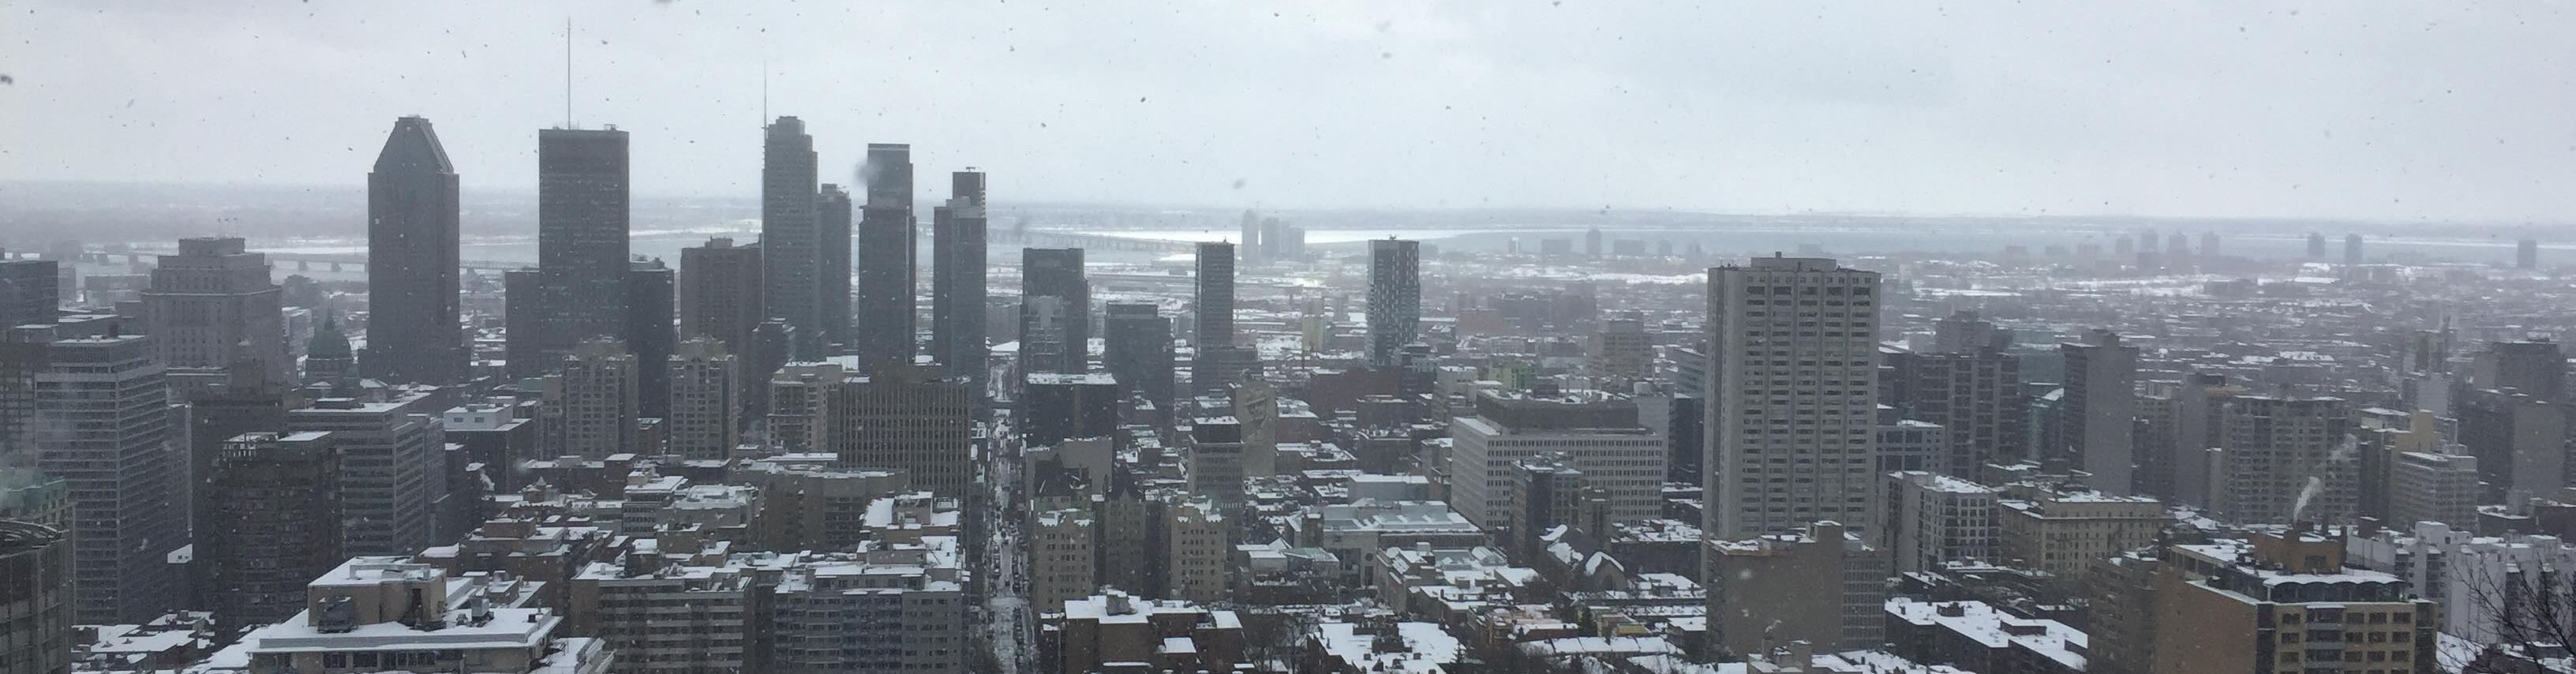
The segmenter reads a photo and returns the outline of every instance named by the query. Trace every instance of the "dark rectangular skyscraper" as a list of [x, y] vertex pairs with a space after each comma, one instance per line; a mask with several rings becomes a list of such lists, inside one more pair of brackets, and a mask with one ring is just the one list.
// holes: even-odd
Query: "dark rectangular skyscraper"
[[0, 328], [31, 324], [53, 323], [59, 313], [60, 268], [55, 260], [0, 260]]
[[703, 246], [683, 249], [679, 280], [677, 312], [682, 338], [711, 337], [725, 343], [728, 352], [738, 355], [747, 354], [754, 344], [753, 332], [764, 318], [762, 288], [762, 248], [754, 246], [736, 246], [731, 238], [712, 238]]
[[855, 347], [862, 363], [908, 363], [914, 351], [915, 276], [914, 259], [913, 179], [908, 144], [871, 143], [863, 169], [866, 198], [858, 230], [859, 308], [867, 319], [855, 334]]
[[399, 117], [368, 176], [368, 233], [369, 333], [387, 338], [370, 340], [361, 367], [369, 376], [393, 382], [447, 384], [463, 380], [471, 357], [460, 323], [459, 267], [460, 225], [459, 179], [428, 120], [418, 117]]
[[2516, 267], [2522, 269], [2533, 269], [2537, 267], [2539, 245], [2537, 239], [2526, 238], [2518, 240], [2516, 255]]
[[838, 184], [823, 184], [818, 192], [816, 221], [818, 265], [815, 272], [818, 288], [815, 294], [822, 333], [818, 338], [824, 345], [837, 345], [832, 353], [847, 353], [855, 335], [852, 316], [853, 283], [852, 278], [852, 196]]
[[1371, 272], [1367, 310], [1368, 354], [1371, 363], [1380, 366], [1392, 365], [1404, 346], [1414, 341], [1418, 334], [1421, 294], [1418, 264], [1419, 246], [1417, 241], [1386, 239], [1370, 241]]
[[530, 377], [556, 368], [581, 340], [626, 334], [625, 288], [629, 266], [629, 144], [626, 132], [612, 129], [547, 129], [540, 132], [539, 163], [539, 270], [535, 303], [525, 305], [520, 297], [510, 297], [515, 309], [538, 308], [535, 353], [511, 353], [512, 371]]
[[1234, 313], [1235, 303], [1235, 245], [1227, 242], [1203, 242], [1196, 245], [1196, 291], [1194, 312], [1196, 317], [1192, 343], [1200, 348], [1233, 346], [1235, 339]]
[[1088, 312], [1090, 292], [1084, 267], [1084, 250], [1079, 248], [1055, 249], [1028, 248], [1023, 250], [1019, 353], [1022, 373], [1082, 373], [1087, 371], [1088, 341], [1091, 332]]
[[945, 376], [982, 380], [988, 353], [985, 306], [988, 293], [985, 200], [986, 175], [971, 170], [952, 173], [952, 196], [945, 205], [934, 208], [933, 221], [932, 317], [931, 354], [942, 365]]
[[811, 349], [824, 341], [819, 295], [823, 242], [817, 228], [817, 159], [811, 138], [800, 119], [783, 115], [765, 129], [762, 183], [762, 270], [766, 309], [770, 316], [787, 319], [805, 339], [798, 340], [798, 356], [812, 358], [821, 354]]
[[675, 274], [659, 259], [632, 261], [626, 279], [626, 328], [622, 338], [638, 363], [638, 396], [641, 417], [667, 418], [668, 408], [669, 374], [667, 364], [677, 345], [675, 326], [674, 296]]
[[1141, 394], [1154, 403], [1158, 422], [1170, 420], [1175, 397], [1174, 369], [1175, 353], [1171, 318], [1161, 315], [1157, 304], [1150, 302], [1111, 302], [1106, 306], [1104, 322], [1104, 361], [1107, 369], [1113, 376], [1122, 397]]

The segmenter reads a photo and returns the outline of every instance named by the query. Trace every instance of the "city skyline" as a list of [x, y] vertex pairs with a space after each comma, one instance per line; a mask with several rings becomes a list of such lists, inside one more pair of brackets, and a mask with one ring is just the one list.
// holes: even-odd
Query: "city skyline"
[[[2572, 58], [2537, 46], [2576, 17], [2392, 4], [2281, 11], [2131, 7], [2104, 13], [1976, 6], [1796, 14], [1750, 7], [1718, 24], [1707, 13], [1653, 4], [1611, 13], [1535, 3], [1487, 8], [1321, 5], [1279, 12], [1201, 7], [1122, 23], [1065, 17], [1021, 5], [974, 6], [936, 14], [900, 2], [847, 13], [663, 4], [574, 6], [574, 123], [635, 131], [639, 194], [709, 196], [754, 194], [757, 134], [764, 114], [797, 114], [824, 130], [824, 179], [854, 185], [866, 142], [912, 141], [921, 167], [979, 166], [1017, 177], [1028, 200], [1200, 203], [1236, 207], [1524, 207], [1765, 213], [2068, 214], [2560, 222], [2576, 197], [2548, 187], [2576, 177], [2575, 133], [2528, 111], [2568, 107], [2559, 89], [2522, 87], [2503, 73]], [[534, 184], [524, 128], [564, 123], [561, 23], [494, 23], [474, 4], [391, 22], [364, 8], [258, 8], [216, 15], [186, 10], [74, 13], [41, 3], [30, 12], [29, 52], [0, 96], [30, 101], [37, 123], [1, 132], [0, 178], [337, 185], [382, 137], [380, 117], [416, 113], [438, 120], [468, 191]], [[330, 63], [281, 63], [247, 90], [170, 85], [153, 97], [67, 88], [71, 82], [209, 76], [179, 53], [257, 57], [227, 35], [262, 35], [261, 45], [340, 52]], [[131, 53], [102, 63], [63, 59], [54, 39], [128, 45]], [[1787, 37], [1828, 29], [1880, 39], [1868, 50], [1828, 50]], [[1032, 92], [1012, 105], [976, 105], [973, 86], [1008, 81]], [[880, 35], [885, 45], [839, 53], [819, 47], [841, 34]], [[1553, 61], [1525, 55], [1514, 39], [1564, 37]], [[76, 152], [66, 143], [112, 130], [138, 142]], [[208, 152], [136, 154], [180, 135]], [[1499, 91], [1567, 91], [1563, 101], [1538, 101]], [[1320, 69], [1333, 87], [1263, 86], [1305, 81]], [[450, 93], [470, 86], [489, 90], [465, 107]], [[153, 38], [173, 23], [218, 27]], [[1250, 73], [1244, 82], [1205, 76], [1220, 67]], [[1727, 40], [1661, 40], [1695, 30]]]

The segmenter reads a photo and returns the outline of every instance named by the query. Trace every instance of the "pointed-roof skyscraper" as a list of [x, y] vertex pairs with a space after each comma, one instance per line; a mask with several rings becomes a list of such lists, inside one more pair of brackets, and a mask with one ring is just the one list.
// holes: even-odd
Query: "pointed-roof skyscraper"
[[770, 316], [785, 319], [798, 330], [797, 358], [818, 358], [826, 335], [820, 303], [821, 263], [825, 258], [818, 227], [818, 193], [817, 158], [811, 137], [798, 117], [781, 116], [765, 129], [762, 181], [762, 218], [761, 241], [764, 302]]
[[464, 380], [470, 356], [460, 319], [459, 278], [460, 216], [459, 179], [428, 119], [415, 116], [399, 117], [369, 174], [368, 233], [369, 333], [386, 338], [370, 339], [361, 366], [372, 377], [398, 382], [448, 384]]

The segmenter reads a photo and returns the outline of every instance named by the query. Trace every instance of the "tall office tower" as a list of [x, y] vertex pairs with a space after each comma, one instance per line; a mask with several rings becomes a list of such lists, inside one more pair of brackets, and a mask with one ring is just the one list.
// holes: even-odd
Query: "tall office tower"
[[73, 562], [72, 542], [64, 530], [38, 522], [0, 519], [0, 597], [6, 597], [8, 610], [0, 615], [0, 670], [38, 674], [61, 674], [71, 671], [74, 588], [71, 581]]
[[2019, 359], [1994, 351], [1984, 350], [1975, 352], [1918, 354], [1899, 351], [1886, 354], [1889, 369], [1881, 374], [1892, 379], [1886, 387], [1892, 399], [1882, 402], [1894, 408], [1900, 418], [1943, 426], [1946, 443], [1939, 462], [1924, 468], [1953, 476], [1974, 475], [1977, 467], [1996, 460], [2011, 461], [2031, 458], [2028, 449], [2028, 405], [2019, 372]]
[[1704, 527], [1710, 536], [1727, 539], [1793, 532], [1813, 521], [1828, 520], [1849, 524], [1870, 522], [1876, 488], [1876, 304], [1879, 273], [1842, 267], [1828, 258], [1755, 258], [1747, 266], [1711, 268], [1709, 286], [1710, 363], [1704, 429], [1710, 450], [1703, 482], [1708, 491]]
[[343, 522], [340, 553], [355, 556], [415, 552], [437, 539], [434, 521], [447, 493], [445, 478], [449, 472], [444, 447], [443, 397], [436, 390], [414, 389], [399, 392], [383, 402], [365, 402], [349, 399], [320, 399], [308, 407], [288, 412], [288, 433], [328, 432], [342, 467], [339, 484]]
[[222, 491], [208, 480], [217, 473], [217, 462], [228, 440], [243, 433], [276, 432], [285, 430], [288, 411], [305, 406], [305, 398], [295, 380], [264, 371], [256, 366], [228, 369], [221, 381], [175, 390], [187, 405], [185, 437], [188, 469], [178, 489], [190, 515], [190, 530], [201, 545], [209, 535], [225, 535], [221, 524], [210, 520]]
[[847, 375], [842, 366], [831, 363], [799, 363], [781, 368], [769, 380], [770, 410], [767, 416], [767, 441], [772, 448], [789, 452], [801, 453], [829, 451], [834, 415], [840, 406], [836, 403]]
[[2211, 514], [2226, 521], [2247, 524], [2279, 524], [2295, 522], [2349, 523], [2354, 513], [2357, 471], [2351, 445], [2349, 407], [2338, 398], [2287, 398], [2249, 395], [2232, 397], [2221, 409], [2217, 424], [2221, 454], [2212, 483], [2218, 486]]
[[2168, 235], [2167, 246], [2167, 253], [2175, 266], [2182, 266], [2193, 256], [2189, 236], [2185, 233], [2178, 230]]
[[953, 173], [951, 198], [944, 205], [933, 208], [932, 325], [930, 352], [947, 377], [965, 377], [979, 384], [985, 380], [988, 352], [985, 306], [987, 296], [986, 177], [982, 172], [970, 170]]
[[859, 228], [859, 276], [858, 293], [861, 315], [868, 317], [856, 338], [861, 364], [878, 363], [910, 364], [914, 352], [916, 277], [914, 268], [916, 249], [913, 203], [913, 169], [907, 144], [871, 143], [864, 168], [866, 202]]
[[2551, 401], [2562, 401], [2566, 388], [2566, 362], [2561, 350], [2555, 342], [2545, 339], [2490, 342], [2486, 350], [2475, 355], [2473, 364], [2476, 388], [2512, 391]]
[[658, 454], [658, 448], [635, 448], [635, 430], [640, 408], [640, 364], [622, 343], [612, 340], [589, 340], [579, 346], [560, 372], [545, 376], [543, 432], [550, 437], [549, 456], [575, 455], [596, 459], [617, 453]]
[[185, 465], [172, 427], [164, 371], [151, 341], [164, 337], [115, 336], [58, 340], [47, 349], [48, 366], [35, 375], [35, 418], [62, 423], [36, 423], [31, 430], [39, 472], [67, 480], [73, 517], [68, 533], [73, 541], [74, 622], [81, 624], [140, 623], [171, 609], [181, 600], [179, 567], [168, 563], [167, 556], [189, 543], [181, 482]]
[[763, 248], [756, 246], [736, 246], [731, 238], [717, 237], [700, 246], [683, 249], [679, 272], [678, 305], [677, 309], [681, 339], [708, 337], [722, 342], [729, 353], [748, 354], [756, 343], [753, 334], [766, 315], [763, 309], [762, 260]]
[[2010, 348], [2013, 335], [2010, 330], [1999, 327], [1990, 321], [1982, 320], [1976, 312], [1961, 310], [1935, 322], [1935, 336], [1933, 348], [1916, 350], [1921, 353], [1974, 353], [1982, 351], [2002, 351]]
[[540, 271], [533, 267], [504, 271], [504, 331], [506, 371], [510, 379], [524, 379], [542, 375], [550, 362], [541, 353], [547, 341], [544, 333], [552, 327], [543, 299], [543, 279]]
[[938, 378], [935, 370], [908, 364], [882, 367], [865, 377], [845, 379], [839, 393], [832, 402], [828, 445], [846, 466], [901, 469], [909, 473], [911, 487], [951, 498], [964, 498], [971, 490], [975, 392], [964, 381]]
[[2156, 496], [2168, 503], [2204, 509], [2211, 507], [2213, 450], [2217, 443], [2216, 417], [2220, 404], [2247, 391], [2229, 384], [2225, 375], [2193, 372], [2185, 374], [2180, 381], [2150, 382], [2148, 392], [2139, 399], [2137, 432], [2134, 446], [2138, 468], [2132, 482], [2140, 493]]
[[677, 343], [674, 306], [674, 273], [659, 259], [645, 260], [639, 259], [631, 263], [625, 290], [627, 295], [626, 328], [620, 337], [638, 362], [638, 414], [643, 417], [660, 418], [667, 416], [669, 391], [668, 370], [660, 366], [673, 354]]
[[1264, 252], [1262, 244], [1262, 220], [1255, 211], [1246, 210], [1241, 219], [1241, 245], [1242, 261], [1247, 264], [1259, 264]]
[[391, 382], [449, 384], [466, 378], [470, 354], [460, 315], [460, 218], [459, 179], [429, 121], [418, 116], [399, 117], [368, 176], [369, 241], [367, 254], [369, 333], [389, 338], [370, 340], [361, 365], [370, 376]]
[[2566, 487], [2567, 442], [2570, 436], [2569, 417], [2565, 406], [2543, 398], [2509, 390], [2486, 389], [2470, 392], [2457, 403], [2459, 442], [2474, 456], [2486, 487], [2482, 503], [2524, 503], [2531, 498], [2547, 498]]
[[2312, 260], [2323, 260], [2327, 253], [2326, 238], [2320, 233], [2312, 232], [2307, 236], [2306, 245], [2307, 257]]
[[346, 559], [340, 552], [342, 516], [338, 483], [342, 468], [327, 433], [307, 432], [281, 436], [275, 433], [247, 433], [225, 439], [207, 482], [213, 508], [207, 519], [214, 534], [197, 537], [195, 563], [205, 569], [203, 593], [223, 630], [282, 622], [305, 609], [305, 585]]
[[1201, 242], [1196, 245], [1196, 272], [1194, 312], [1195, 322], [1192, 344], [1201, 348], [1234, 346], [1236, 340], [1234, 313], [1235, 307], [1235, 245], [1224, 242]]
[[1063, 374], [1034, 372], [1026, 377], [1023, 391], [1016, 399], [1018, 408], [1012, 416], [1027, 447], [1051, 446], [1067, 440], [1110, 437], [1116, 433], [1120, 404], [1119, 385], [1110, 373]]
[[1175, 353], [1171, 318], [1162, 315], [1156, 302], [1137, 301], [1133, 302], [1111, 302], [1106, 306], [1104, 324], [1104, 360], [1107, 370], [1113, 377], [1122, 397], [1142, 396], [1153, 404], [1158, 420], [1168, 421], [1175, 403]]
[[1421, 291], [1419, 271], [1419, 245], [1417, 241], [1386, 239], [1370, 241], [1371, 274], [1367, 309], [1368, 355], [1370, 364], [1383, 367], [1394, 364], [1403, 347], [1416, 339], [1421, 315]]
[[727, 459], [740, 440], [741, 392], [739, 358], [728, 352], [723, 342], [700, 336], [684, 342], [664, 365], [669, 377], [669, 397], [665, 422], [668, 453], [692, 459]]
[[1603, 233], [1597, 225], [1588, 229], [1585, 236], [1585, 255], [1589, 258], [1600, 258], [1603, 252]]
[[237, 237], [182, 238], [178, 255], [163, 255], [151, 275], [151, 285], [142, 294], [148, 334], [152, 334], [163, 365], [170, 368], [227, 368], [243, 362], [256, 362], [272, 373], [294, 373], [294, 362], [287, 354], [280, 288], [270, 280], [270, 268], [263, 254], [246, 252], [244, 240]]
[[2221, 239], [2218, 233], [2214, 231], [2207, 231], [2202, 234], [2199, 241], [2200, 248], [2198, 255], [2205, 260], [2214, 260], [2220, 257], [2222, 250], [2220, 244]]
[[2065, 362], [2065, 386], [2058, 417], [2059, 434], [2065, 444], [2058, 455], [2094, 476], [2089, 486], [2111, 495], [2129, 495], [2133, 489], [2134, 442], [2133, 428], [2137, 410], [2136, 380], [2139, 349], [2136, 345], [2123, 344], [2118, 334], [2097, 328], [2087, 333], [2081, 342], [2062, 342], [2059, 347]]
[[1449, 454], [1450, 500], [1462, 516], [1491, 531], [1509, 531], [1513, 537], [1527, 535], [1521, 519], [1531, 504], [1516, 502], [1511, 491], [1514, 464], [1530, 457], [1554, 453], [1583, 474], [1585, 484], [1607, 493], [1606, 518], [1611, 523], [1640, 521], [1661, 516], [1660, 485], [1665, 472], [1666, 440], [1641, 424], [1634, 399], [1588, 391], [1552, 397], [1487, 391], [1476, 396], [1474, 415], [1452, 419], [1454, 449]]
[[1091, 334], [1089, 313], [1090, 291], [1084, 266], [1084, 253], [1081, 248], [1053, 249], [1028, 248], [1023, 250], [1019, 342], [1020, 372], [1084, 373], [1088, 366], [1088, 340]]
[[855, 328], [852, 321], [852, 256], [852, 201], [849, 193], [838, 184], [823, 184], [818, 192], [816, 229], [820, 242], [818, 255], [817, 280], [820, 285], [816, 295], [823, 334], [821, 339], [836, 355], [851, 350]]
[[582, 341], [625, 335], [628, 321], [625, 293], [629, 268], [629, 143], [627, 133], [611, 128], [602, 130], [544, 129], [539, 133], [539, 263], [536, 299], [538, 335], [530, 361], [522, 364], [522, 353], [509, 354], [513, 370], [526, 378], [555, 369]]
[[771, 397], [769, 384], [772, 377], [790, 362], [789, 354], [795, 341], [795, 328], [783, 319], [773, 318], [762, 322], [754, 331], [753, 345], [742, 357], [743, 370], [739, 375], [744, 379], [743, 420], [746, 425], [769, 414]]
[[53, 323], [59, 313], [61, 276], [58, 262], [53, 260], [0, 260], [0, 329], [24, 325]]
[[821, 311], [821, 296], [825, 242], [819, 230], [817, 161], [813, 140], [798, 117], [781, 116], [765, 128], [762, 186], [761, 268], [767, 317], [784, 318], [797, 329], [798, 337], [792, 358], [811, 359], [823, 356], [820, 348], [829, 338]]
[[2158, 253], [2161, 239], [2160, 235], [2153, 229], [2143, 229], [2138, 234], [2139, 245], [2138, 249], [2139, 253], [2153, 254]]
[[2388, 514], [2382, 521], [2412, 523], [2426, 521], [2447, 523], [2477, 520], [2477, 505], [2481, 503], [2477, 460], [2476, 456], [2435, 452], [2396, 452], [2389, 479], [2391, 487], [2386, 506]]
[[2538, 240], [2531, 238], [2518, 239], [2516, 250], [2516, 267], [2522, 269], [2533, 269], [2537, 267], [2539, 249]]

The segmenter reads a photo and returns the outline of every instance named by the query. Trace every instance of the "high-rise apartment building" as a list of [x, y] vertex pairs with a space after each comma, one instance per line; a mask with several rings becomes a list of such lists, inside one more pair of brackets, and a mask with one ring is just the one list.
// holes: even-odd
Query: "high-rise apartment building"
[[2347, 265], [2357, 265], [2362, 263], [2364, 259], [2364, 238], [2360, 235], [2355, 233], [2347, 235], [2344, 241], [2343, 262]]
[[1019, 341], [1020, 370], [1024, 373], [1083, 373], [1088, 369], [1088, 341], [1091, 335], [1089, 311], [1090, 293], [1082, 248], [1046, 249], [1023, 249]]
[[2349, 407], [2343, 400], [2329, 397], [2280, 397], [2247, 395], [2233, 397], [2221, 407], [2217, 420], [2221, 459], [2213, 467], [2214, 501], [2211, 516], [2240, 524], [2282, 524], [2296, 522], [2349, 524], [2356, 508], [2357, 472]]
[[2469, 392], [2457, 405], [2460, 444], [2475, 458], [2485, 487], [2481, 502], [2514, 502], [2558, 493], [2566, 486], [2567, 444], [2571, 429], [2566, 407], [2540, 397], [2513, 391], [2489, 389]]
[[1604, 320], [1600, 328], [1594, 332], [1591, 351], [1587, 356], [1587, 369], [1595, 376], [1611, 382], [1624, 382], [1640, 379], [1652, 373], [1653, 357], [1652, 335], [1646, 330], [1642, 319], [1632, 313]]
[[2420, 599], [2404, 579], [2387, 573], [2349, 568], [2345, 564], [2346, 541], [2301, 527], [2285, 533], [2258, 532], [2251, 541], [2216, 541], [2205, 545], [2171, 545], [2158, 567], [2152, 602], [2151, 662], [2144, 669], [2155, 674], [2312, 671], [2437, 672], [2437, 642], [2442, 620], [2433, 601]]
[[2461, 526], [2475, 526], [2476, 518], [2476, 508], [2480, 501], [2478, 458], [2471, 455], [2428, 452], [2397, 452], [2391, 470], [2387, 522], [2399, 526], [2412, 527], [2414, 523], [2429, 521]]
[[740, 440], [740, 358], [727, 351], [723, 342], [711, 338], [701, 337], [684, 342], [664, 366], [668, 371], [670, 392], [664, 424], [668, 453], [692, 459], [721, 459], [729, 457]]
[[2530, 238], [2524, 238], [2517, 241], [2515, 264], [2518, 269], [2537, 269], [2539, 250], [2538, 240]]
[[1173, 343], [1171, 318], [1161, 314], [1158, 303], [1140, 302], [1111, 302], [1106, 305], [1104, 319], [1104, 363], [1122, 398], [1141, 395], [1152, 403], [1159, 419], [1169, 421], [1175, 403], [1175, 348]]
[[1197, 499], [1170, 503], [1163, 507], [1162, 538], [1165, 544], [1165, 580], [1168, 590], [1165, 598], [1179, 599], [1204, 604], [1232, 599], [1227, 573], [1232, 546], [1228, 543], [1230, 528], [1222, 510], [1212, 501]]
[[859, 273], [858, 294], [860, 315], [865, 316], [855, 337], [862, 367], [879, 363], [910, 364], [915, 349], [916, 257], [913, 168], [908, 144], [870, 143], [863, 169], [866, 200], [857, 233], [859, 240]]
[[810, 359], [823, 355], [814, 349], [825, 341], [827, 332], [821, 313], [822, 266], [825, 243], [819, 229], [817, 155], [801, 119], [783, 115], [765, 128], [762, 181], [761, 267], [767, 315], [784, 319], [797, 329], [800, 339], [793, 357]]
[[635, 446], [636, 421], [639, 417], [641, 365], [622, 343], [611, 340], [589, 340], [581, 344], [559, 372], [544, 377], [541, 430], [549, 437], [549, 456], [576, 455], [595, 459], [618, 453], [656, 454], [660, 453]]
[[152, 271], [151, 284], [142, 295], [147, 333], [154, 335], [159, 357], [166, 368], [219, 369], [251, 361], [273, 373], [295, 373], [294, 362], [288, 355], [279, 286], [270, 281], [271, 269], [263, 254], [246, 252], [244, 240], [238, 237], [194, 237], [180, 240], [178, 254], [160, 256], [159, 266]]
[[986, 175], [978, 170], [953, 172], [951, 198], [933, 211], [932, 314], [930, 352], [948, 378], [964, 377], [980, 384], [985, 381], [989, 346], [987, 339], [986, 306], [988, 292], [986, 218]]
[[368, 177], [368, 246], [367, 257], [369, 333], [390, 338], [371, 341], [361, 360], [364, 371], [376, 378], [398, 383], [452, 384], [465, 379], [471, 354], [460, 320], [460, 212], [459, 179], [429, 121], [416, 115], [398, 118]]
[[1711, 353], [1704, 430], [1710, 450], [1703, 484], [1708, 493], [1704, 529], [1712, 537], [1730, 539], [1792, 531], [1818, 520], [1865, 524], [1874, 512], [1877, 417], [1876, 329], [1878, 273], [1842, 267], [1829, 258], [1755, 258], [1747, 266], [1711, 268], [1708, 294]]
[[2139, 347], [2123, 343], [2119, 335], [2099, 329], [2088, 332], [2082, 341], [2060, 343], [2060, 351], [2065, 361], [2065, 389], [2058, 415], [2058, 432], [2067, 444], [2059, 449], [2059, 455], [2094, 476], [2090, 485], [2106, 493], [2120, 495], [2131, 494], [2135, 460], [2133, 427], [2137, 412], [2136, 379]]
[[[537, 332], [530, 341], [512, 340], [511, 373], [518, 378], [536, 377], [554, 369], [584, 340], [625, 336], [629, 325], [626, 295], [629, 271], [629, 141], [626, 132], [611, 128], [595, 130], [554, 128], [539, 131], [538, 267], [532, 297], [510, 294], [514, 327], [529, 326]], [[529, 353], [518, 351], [523, 342]]]
[[1421, 313], [1421, 289], [1419, 269], [1419, 242], [1406, 240], [1385, 239], [1370, 241], [1370, 280], [1367, 309], [1367, 355], [1371, 364], [1379, 366], [1394, 365], [1401, 350], [1417, 338]]
[[170, 564], [167, 556], [188, 544], [188, 519], [181, 482], [186, 465], [168, 404], [169, 392], [153, 340], [138, 335], [57, 340], [47, 348], [47, 366], [34, 376], [35, 424], [30, 428], [38, 471], [67, 480], [70, 495], [74, 621], [80, 624], [140, 623], [175, 607], [180, 598], [180, 567]]
[[323, 399], [288, 414], [288, 433], [328, 432], [340, 463], [341, 553], [354, 556], [417, 551], [437, 540], [436, 516], [449, 492], [442, 402], [434, 389], [399, 391], [383, 402], [364, 402], [348, 399]]
[[328, 432], [307, 432], [290, 434], [246, 433], [225, 440], [208, 479], [210, 512], [205, 518], [210, 533], [197, 538], [195, 563], [205, 569], [203, 594], [221, 626], [227, 629], [282, 622], [305, 608], [305, 585], [347, 558], [341, 554], [340, 462]]
[[1096, 520], [1090, 512], [1081, 508], [1061, 508], [1032, 514], [1028, 534], [1030, 578], [1027, 585], [1033, 611], [1043, 614], [1062, 611], [1065, 602], [1089, 596], [1096, 586]]

